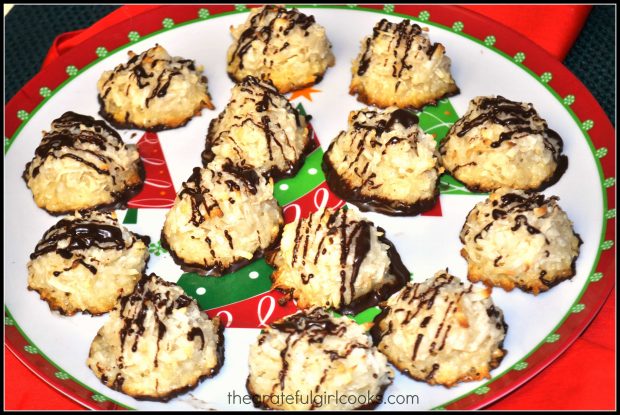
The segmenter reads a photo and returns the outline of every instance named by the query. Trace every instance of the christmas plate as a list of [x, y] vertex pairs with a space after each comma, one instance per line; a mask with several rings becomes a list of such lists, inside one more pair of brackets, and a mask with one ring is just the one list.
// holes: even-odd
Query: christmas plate
[[[249, 9], [239, 6], [158, 7], [107, 29], [59, 58], [28, 83], [5, 108], [5, 341], [20, 360], [56, 388], [92, 409], [248, 409], [253, 407], [233, 397], [246, 395], [248, 348], [264, 325], [295, 311], [293, 304], [278, 306], [279, 294], [270, 290], [270, 267], [261, 259], [223, 278], [205, 278], [181, 271], [158, 241], [164, 216], [180, 186], [199, 162], [208, 123], [226, 106], [232, 85], [226, 73], [226, 51], [231, 41], [228, 27], [244, 22]], [[205, 110], [183, 128], [148, 134], [132, 130], [120, 131], [126, 142], [137, 143], [148, 172], [145, 189], [131, 201], [129, 209], [116, 212], [124, 224], [135, 232], [151, 235], [149, 270], [181, 285], [211, 315], [220, 315], [226, 322], [226, 360], [221, 372], [192, 391], [166, 403], [138, 401], [103, 386], [85, 365], [90, 343], [107, 316], [64, 317], [49, 310], [48, 305], [26, 289], [28, 257], [41, 235], [58, 220], [37, 207], [20, 176], [50, 122], [69, 109], [96, 117], [98, 110], [96, 83], [101, 73], [126, 60], [128, 50], [141, 52], [159, 42], [172, 54], [191, 58], [204, 65], [216, 111]], [[568, 70], [535, 45], [506, 28], [456, 7], [391, 5], [355, 7], [351, 6], [302, 6], [302, 11], [312, 15], [326, 28], [337, 61], [319, 84], [287, 96], [296, 108], [311, 115], [316, 140], [321, 143], [295, 177], [277, 182], [274, 191], [288, 222], [324, 206], [337, 207], [344, 205], [326, 186], [320, 165], [323, 150], [346, 124], [349, 111], [363, 107], [348, 92], [351, 60], [359, 53], [360, 41], [382, 17], [395, 22], [405, 17], [429, 28], [431, 40], [445, 44], [461, 94], [425, 109], [420, 115], [421, 126], [439, 140], [465, 111], [469, 100], [478, 95], [502, 95], [514, 100], [532, 102], [544, 119], [563, 137], [570, 165], [562, 179], [543, 193], [557, 196], [583, 240], [575, 277], [538, 296], [494, 289], [493, 300], [504, 310], [509, 329], [504, 346], [509, 352], [489, 380], [460, 384], [452, 388], [432, 387], [398, 374], [378, 409], [478, 408], [493, 401], [534, 376], [571, 344], [598, 310], [614, 282], [615, 166], [614, 130], [593, 97]], [[440, 203], [431, 211], [413, 218], [366, 214], [375, 224], [385, 228], [417, 282], [433, 275], [435, 271], [448, 267], [451, 273], [465, 279], [466, 264], [459, 254], [461, 247], [458, 234], [468, 211], [486, 196], [470, 193], [448, 176], [442, 177]], [[372, 308], [355, 317], [358, 322], [370, 321], [378, 309]]]

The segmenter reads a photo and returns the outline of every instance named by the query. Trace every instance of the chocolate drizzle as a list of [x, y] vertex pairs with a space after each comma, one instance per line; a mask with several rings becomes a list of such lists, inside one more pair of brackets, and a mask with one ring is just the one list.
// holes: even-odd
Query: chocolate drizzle
[[[93, 247], [105, 250], [110, 249], [123, 250], [129, 248], [124, 241], [122, 231], [118, 225], [110, 225], [87, 216], [80, 219], [63, 219], [46, 231], [42, 239], [37, 245], [34, 252], [30, 255], [30, 259], [34, 259], [40, 256], [51, 252], [55, 252], [62, 257], [66, 259], [70, 259], [75, 255], [73, 251], [83, 251]], [[96, 273], [96, 268], [84, 262], [84, 258], [80, 255], [77, 261], [86, 267], [94, 274]], [[60, 243], [66, 241], [66, 246], [59, 247]], [[138, 236], [138, 238], [149, 240], [149, 237], [142, 237]], [[135, 234], [133, 240], [137, 239]]]
[[[501, 148], [503, 143], [507, 141], [513, 141], [531, 135], [538, 135], [542, 137], [544, 148], [550, 152], [556, 165], [554, 173], [540, 184], [536, 189], [528, 189], [540, 191], [556, 183], [568, 168], [568, 158], [562, 154], [563, 148], [563, 141], [559, 134], [548, 127], [546, 122], [541, 119], [531, 103], [526, 104], [509, 100], [501, 96], [496, 97], [482, 97], [476, 104], [480, 114], [471, 119], [463, 118], [456, 122], [446, 137], [450, 137], [457, 129], [456, 137], [463, 137], [476, 128], [488, 123], [505, 127], [503, 132], [493, 141], [488, 145], [493, 149]], [[474, 186], [466, 184], [467, 188], [474, 192], [488, 191], [493, 189]], [[440, 145], [440, 154], [445, 154], [444, 147], [448, 139], [443, 139]], [[458, 168], [463, 167], [459, 166], [451, 172], [454, 174]]]
[[[263, 174], [268, 177], [273, 177], [275, 180], [292, 176], [301, 168], [306, 157], [316, 146], [311, 127], [306, 124], [310, 117], [301, 115], [290, 103], [286, 98], [281, 95], [270, 80], [262, 81], [252, 76], [246, 76], [237, 87], [242, 94], [243, 103], [249, 102], [253, 104], [256, 112], [250, 112], [243, 116], [237, 116], [232, 127], [245, 128], [245, 124], [252, 124], [262, 131], [266, 144], [269, 160], [273, 162], [278, 157], [282, 157], [284, 166], [275, 163]], [[237, 164], [241, 164], [244, 168], [253, 167], [245, 164], [244, 154], [255, 151], [255, 148], [246, 148], [239, 144], [229, 130], [221, 130], [220, 126], [228, 112], [236, 111], [234, 107], [236, 100], [232, 100], [219, 116], [211, 121], [205, 143], [205, 149], [201, 155], [204, 167], [216, 157], [212, 149], [225, 141], [229, 143], [241, 159]], [[294, 137], [289, 138], [288, 134], [282, 126], [271, 119], [273, 111], [278, 112], [282, 109], [294, 116], [297, 129], [295, 135], [303, 128], [307, 130], [306, 143], [302, 151], [296, 151], [291, 141], [295, 139]], [[264, 166], [253, 166], [259, 168]]]
[[[35, 158], [27, 164], [22, 176], [27, 185], [31, 179], [39, 175], [41, 167], [49, 157], [58, 158], [71, 158], [94, 170], [99, 174], [110, 176], [115, 186], [117, 178], [114, 171], [109, 170], [114, 160], [107, 152], [121, 151], [125, 146], [119, 134], [103, 121], [96, 120], [92, 117], [83, 115], [68, 111], [52, 122], [52, 131], [45, 133], [40, 144], [35, 151]], [[123, 209], [131, 198], [142, 190], [145, 177], [145, 173], [142, 161], [139, 157], [135, 162], [139, 179], [135, 184], [127, 185], [120, 191], [111, 192], [112, 201], [83, 209], [84, 211], [91, 210], [109, 211], [115, 209]], [[51, 211], [45, 208], [51, 215], [62, 215], [72, 213], [77, 209], [71, 209], [67, 211]], [[86, 153], [99, 162], [85, 159]], [[31, 168], [34, 162], [36, 167]]]
[[[282, 7], [273, 5], [265, 5], [261, 11], [252, 16], [249, 20], [249, 27], [241, 33], [234, 50], [230, 56], [227, 64], [230, 65], [237, 59], [238, 63], [239, 69], [244, 69], [244, 58], [247, 52], [251, 49], [254, 42], [256, 41], [265, 43], [262, 51], [263, 55], [267, 55], [272, 40], [274, 39], [273, 34], [275, 30], [275, 23], [285, 20], [289, 23], [282, 32], [286, 37], [292, 29], [298, 28], [303, 31], [305, 36], [308, 36], [308, 30], [315, 22], [314, 17], [303, 14], [296, 9], [288, 10]], [[287, 48], [288, 43], [285, 44], [276, 50], [271, 48], [273, 53], [278, 53]]]
[[[357, 155], [341, 170], [354, 172], [361, 178], [361, 185], [353, 186], [339, 175], [330, 159], [330, 155], [337, 140], [343, 139], [344, 131], [331, 143], [323, 157], [321, 166], [325, 175], [328, 186], [337, 196], [356, 206], [363, 212], [376, 212], [393, 216], [413, 216], [433, 208], [439, 196], [439, 174], [435, 185], [435, 191], [432, 197], [427, 199], [420, 199], [413, 203], [408, 203], [375, 195], [364, 194], [379, 188], [383, 183], [375, 183], [376, 174], [369, 169], [370, 161], [362, 168], [356, 166], [362, 153], [369, 150], [385, 154], [386, 148], [403, 140], [410, 140], [415, 148], [417, 141], [415, 135], [407, 137], [393, 137], [388, 140], [381, 138], [382, 134], [392, 132], [397, 124], [407, 129], [418, 124], [419, 120], [417, 116], [411, 112], [400, 109], [391, 113], [390, 117], [386, 120], [368, 123], [357, 121], [359, 114], [352, 120], [353, 129], [358, 130], [354, 134], [360, 136], [356, 143]], [[367, 117], [376, 116], [374, 111], [362, 112]]]

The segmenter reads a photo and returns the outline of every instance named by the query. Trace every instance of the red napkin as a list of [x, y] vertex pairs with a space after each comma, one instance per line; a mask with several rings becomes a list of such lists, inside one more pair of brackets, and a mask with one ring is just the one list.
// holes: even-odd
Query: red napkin
[[[532, 380], [491, 406], [487, 409], [615, 409], [615, 364], [610, 365], [615, 359], [615, 288], [597, 317], [580, 338], [559, 358]], [[560, 60], [564, 58], [580, 31], [592, 6], [484, 6], [462, 6], [498, 21], [529, 38]], [[24, 366], [5, 347], [5, 409], [52, 409], [75, 410], [84, 408], [42, 381]], [[130, 17], [161, 6], [133, 5], [122, 7], [87, 29], [64, 33], [56, 38], [44, 62], [44, 66], [71, 48], [106, 28]], [[573, 381], [578, 376], [579, 382]]]

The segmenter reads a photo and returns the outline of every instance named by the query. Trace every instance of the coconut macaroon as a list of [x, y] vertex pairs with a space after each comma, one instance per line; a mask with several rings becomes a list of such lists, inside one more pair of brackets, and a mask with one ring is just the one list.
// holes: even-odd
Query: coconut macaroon
[[490, 288], [479, 289], [470, 284], [464, 285], [458, 278], [441, 271], [422, 283], [410, 283], [382, 305], [383, 311], [375, 318], [371, 333], [379, 351], [387, 355], [389, 361], [405, 374], [412, 378], [434, 385], [438, 384], [450, 387], [460, 381], [475, 381], [490, 377], [490, 371], [498, 366], [507, 352], [502, 348], [507, 329], [502, 311], [492, 303]]
[[372, 35], [362, 39], [360, 53], [352, 63], [352, 80], [350, 86], [350, 94], [356, 94], [359, 101], [382, 108], [392, 106], [419, 109], [428, 104], [435, 104], [437, 100], [457, 94], [459, 90], [450, 72], [451, 61], [445, 54], [445, 47], [440, 43], [432, 43], [424, 29], [406, 19], [399, 23], [393, 23], [383, 19], [374, 26]]
[[327, 69], [335, 64], [335, 58], [323, 27], [316, 23], [313, 16], [308, 16], [295, 9], [288, 10], [283, 7], [274, 5], [268, 5], [252, 9], [246, 22], [236, 27], [231, 27], [233, 42], [227, 53], [227, 69], [229, 76], [237, 83], [249, 75], [264, 79], [270, 79], [281, 93], [285, 93], [313, 85], [321, 80]]
[[182, 189], [178, 194], [173, 206], [167, 214], [162, 232], [162, 244], [170, 253], [177, 264], [187, 271], [207, 275], [218, 276], [235, 270], [262, 256], [264, 251], [272, 245], [279, 235], [283, 222], [282, 212], [273, 196], [273, 179], [263, 178], [255, 170], [242, 169], [230, 163], [216, 159], [205, 168], [195, 168], [188, 180], [182, 184]]
[[135, 145], [125, 145], [119, 134], [105, 123], [94, 118], [68, 111], [53, 121], [49, 132], [43, 132], [43, 137], [35, 152], [35, 156], [26, 166], [22, 177], [32, 192], [36, 205], [55, 215], [69, 213], [78, 210], [123, 208], [129, 199], [139, 192], [143, 185], [145, 175], [143, 165]]
[[483, 97], [479, 95], [470, 102], [467, 113], [453, 125], [441, 143], [440, 150], [443, 165], [450, 174], [463, 183], [472, 191], [488, 192], [503, 187], [526, 190], [541, 190], [557, 182], [568, 166], [568, 158], [562, 154], [563, 140], [556, 132], [548, 128], [546, 121], [539, 116], [532, 104], [512, 101], [500, 96]]
[[299, 114], [286, 98], [279, 93], [271, 81], [262, 81], [249, 75], [241, 82], [233, 87], [230, 102], [218, 117], [211, 121], [202, 158], [205, 165], [215, 157], [227, 159], [238, 165], [259, 170], [263, 174], [278, 178], [294, 175], [302, 165], [306, 154], [313, 148], [310, 129], [305, 116]]
[[558, 197], [554, 196], [547, 198], [542, 194], [528, 193], [516, 190], [502, 189], [490, 195], [488, 199], [477, 204], [468, 215], [459, 237], [464, 245], [461, 253], [468, 263], [468, 279], [473, 282], [481, 281], [490, 286], [499, 286], [508, 291], [516, 287], [528, 292], [538, 294], [575, 275], [575, 264], [582, 242], [578, 234], [574, 232], [572, 223], [557, 203]]
[[[394, 375], [384, 355], [378, 352], [364, 328], [347, 317], [333, 317], [321, 308], [314, 308], [293, 315], [273, 323], [261, 332], [256, 342], [250, 346], [249, 366], [250, 370], [246, 385], [255, 405], [271, 409], [296, 410], [334, 410], [373, 409], [379, 402], [380, 397], [392, 381]], [[326, 395], [337, 394], [356, 397], [348, 400], [325, 399]], [[278, 396], [296, 396], [295, 400], [278, 399]], [[368, 401], [370, 396], [376, 399]]]
[[104, 72], [97, 83], [98, 95], [101, 107], [100, 114], [113, 125], [119, 128], [135, 128], [151, 131], [159, 131], [183, 126], [193, 117], [200, 114], [203, 108], [214, 109], [208, 90], [207, 78], [202, 75], [203, 67], [197, 66], [193, 60], [170, 56], [162, 46], [157, 45], [138, 55], [132, 52], [127, 52], [130, 58], [127, 63], [118, 65], [114, 70]]
[[349, 113], [349, 130], [340, 132], [324, 155], [322, 166], [330, 189], [341, 198], [356, 205], [363, 211], [375, 211], [391, 215], [416, 215], [433, 207], [439, 194], [438, 181], [443, 169], [439, 164], [435, 141], [431, 135], [424, 133], [418, 124], [418, 117], [412, 113], [395, 107], [391, 107], [382, 113], [367, 108]]
[[148, 248], [150, 240], [148, 236], [143, 236], [132, 233], [118, 223], [115, 213], [88, 212], [64, 218], [47, 230], [31, 255], [28, 264], [28, 289], [37, 291], [42, 299], [47, 302], [52, 310], [56, 310], [65, 315], [72, 315], [81, 311], [96, 315], [108, 312], [113, 308], [118, 297], [130, 293], [144, 271], [149, 257]]
[[109, 318], [96, 335], [91, 345], [87, 365], [106, 386], [138, 399], [165, 401], [194, 388], [204, 379], [216, 375], [224, 362], [224, 349], [223, 326], [217, 316], [211, 319], [199, 309], [196, 301], [185, 295], [183, 290], [175, 284], [167, 282], [154, 274], [143, 276], [132, 293], [120, 298]]
[[297, 300], [297, 307], [304, 309], [314, 306], [332, 307], [346, 314], [355, 314], [377, 303], [402, 287], [410, 278], [410, 274], [404, 265], [394, 246], [385, 236], [383, 229], [374, 227], [373, 223], [363, 218], [352, 209], [324, 209], [310, 214], [307, 218], [297, 220], [285, 225], [279, 247], [268, 255], [267, 260], [275, 269], [272, 275], [273, 287], [286, 292]]

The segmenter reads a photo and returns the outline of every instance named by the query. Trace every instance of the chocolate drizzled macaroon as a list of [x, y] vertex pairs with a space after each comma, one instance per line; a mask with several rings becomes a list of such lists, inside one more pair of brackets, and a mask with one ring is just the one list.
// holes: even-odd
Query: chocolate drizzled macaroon
[[113, 125], [119, 128], [135, 128], [151, 131], [159, 131], [183, 126], [193, 117], [200, 114], [203, 108], [214, 109], [208, 90], [207, 78], [202, 75], [203, 67], [197, 66], [193, 60], [179, 57], [171, 57], [163, 47], [157, 45], [138, 55], [130, 51], [128, 62], [103, 73], [97, 84], [98, 96], [101, 107], [100, 114]]
[[223, 326], [217, 316], [211, 319], [199, 309], [196, 301], [185, 295], [183, 290], [174, 283], [167, 282], [154, 274], [143, 276], [132, 293], [120, 298], [106, 323], [101, 327], [91, 345], [87, 365], [106, 386], [138, 399], [165, 401], [194, 388], [204, 379], [216, 375], [224, 362], [224, 347]]
[[279, 235], [283, 222], [281, 210], [273, 196], [273, 179], [264, 178], [255, 171], [241, 168], [221, 159], [216, 159], [205, 168], [195, 168], [192, 175], [183, 184], [173, 206], [167, 214], [162, 234], [162, 244], [171, 254], [176, 263], [189, 272], [197, 272], [204, 275], [218, 276], [235, 270], [262, 256], [264, 251], [272, 245]]
[[539, 116], [532, 104], [511, 101], [501, 96], [480, 97], [473, 98], [470, 104], [467, 113], [453, 125], [441, 143], [440, 150], [443, 165], [449, 173], [473, 191], [487, 192], [503, 187], [525, 190], [541, 190], [557, 182], [568, 166], [568, 158], [562, 154], [563, 142], [560, 136], [554, 131], [548, 128], [546, 121]]
[[129, 199], [141, 190], [144, 179], [144, 169], [136, 146], [124, 144], [118, 133], [102, 121], [72, 112], [66, 112], [59, 118], [52, 121], [51, 131], [45, 132], [32, 160], [27, 164], [23, 173], [23, 177], [27, 185], [31, 189], [36, 205], [55, 215], [70, 213], [77, 210], [98, 209], [106, 210], [124, 207]]
[[410, 274], [402, 262], [394, 246], [385, 236], [383, 229], [374, 227], [373, 223], [363, 218], [352, 209], [325, 209], [310, 214], [307, 218], [298, 220], [285, 225], [279, 248], [268, 255], [267, 260], [275, 269], [272, 275], [273, 288], [289, 292], [291, 296], [297, 300], [297, 307], [304, 309], [314, 306], [332, 307], [346, 314], [356, 314], [386, 298], [405, 284], [410, 278]]
[[206, 148], [202, 155], [205, 165], [215, 157], [219, 157], [231, 160], [234, 164], [247, 168], [258, 169], [261, 173], [277, 178], [294, 175], [302, 165], [306, 154], [314, 148], [310, 130], [306, 117], [300, 114], [285, 97], [280, 94], [270, 81], [261, 81], [249, 75], [232, 89], [232, 95], [229, 103], [219, 116], [211, 121], [206, 141]]
[[411, 282], [382, 305], [383, 311], [375, 318], [371, 333], [379, 351], [387, 355], [389, 361], [405, 374], [412, 378], [434, 385], [438, 384], [450, 387], [460, 381], [475, 381], [490, 377], [490, 371], [498, 366], [507, 352], [502, 348], [507, 329], [501, 309], [495, 306], [490, 296], [491, 288], [479, 289], [470, 284], [464, 284], [456, 277], [441, 271], [422, 283]]
[[366, 109], [351, 112], [349, 116], [349, 130], [340, 132], [324, 155], [322, 165], [328, 185], [335, 194], [358, 207], [363, 211], [375, 211], [391, 215], [416, 215], [433, 207], [439, 194], [438, 184], [439, 176], [444, 170], [439, 164], [435, 141], [432, 136], [423, 132], [419, 126], [417, 116], [410, 112], [394, 107], [382, 112]]
[[[384, 355], [378, 352], [364, 328], [347, 317], [334, 318], [321, 308], [314, 308], [293, 315], [273, 323], [259, 335], [257, 342], [250, 346], [249, 364], [250, 372], [246, 384], [248, 391], [255, 401], [255, 405], [271, 409], [300, 410], [334, 410], [371, 409], [381, 402], [377, 400], [391, 383], [394, 375]], [[356, 397], [345, 401], [312, 399], [336, 394]], [[298, 396], [295, 401], [264, 399], [271, 395]], [[375, 400], [367, 401], [369, 396], [375, 396]]]
[[132, 233], [118, 223], [115, 213], [88, 212], [64, 218], [47, 230], [31, 255], [28, 264], [28, 289], [37, 291], [42, 299], [47, 302], [52, 310], [56, 310], [65, 315], [72, 315], [81, 311], [95, 315], [107, 312], [113, 308], [119, 296], [131, 292], [144, 271], [149, 257], [148, 249], [150, 238]]
[[392, 23], [383, 18], [374, 26], [372, 36], [362, 39], [360, 55], [352, 63], [352, 80], [350, 86], [350, 94], [357, 94], [357, 99], [363, 103], [383, 108], [391, 106], [419, 109], [428, 104], [434, 105], [437, 100], [458, 94], [459, 90], [450, 72], [451, 61], [445, 54], [445, 47], [439, 43], [432, 43], [424, 29], [406, 19], [399, 23]]
[[528, 292], [538, 294], [575, 275], [575, 264], [582, 241], [574, 231], [571, 222], [566, 214], [557, 203], [558, 197], [554, 196], [545, 199], [545, 195], [514, 190], [502, 189], [490, 195], [488, 199], [477, 204], [469, 214], [460, 234], [460, 238], [464, 246], [461, 253], [468, 263], [468, 279], [473, 282], [481, 281], [490, 286], [499, 286], [508, 291], [516, 287]]
[[243, 80], [246, 76], [251, 75], [265, 80], [270, 79], [281, 93], [285, 93], [313, 85], [321, 80], [327, 69], [335, 64], [335, 58], [323, 27], [316, 23], [313, 16], [308, 16], [295, 9], [288, 10], [277, 5], [267, 5], [260, 8], [252, 9], [246, 22], [236, 27], [231, 27], [233, 42], [227, 53], [227, 70], [230, 77], [236, 82]]

